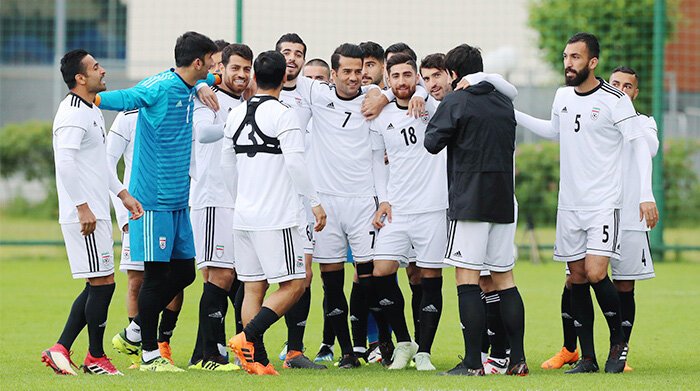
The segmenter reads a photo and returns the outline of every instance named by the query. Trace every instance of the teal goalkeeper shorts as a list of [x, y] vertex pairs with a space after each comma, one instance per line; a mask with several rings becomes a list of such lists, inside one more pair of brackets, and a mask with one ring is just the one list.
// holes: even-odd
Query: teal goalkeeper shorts
[[144, 262], [166, 262], [179, 259], [193, 259], [195, 255], [193, 233], [188, 208], [172, 211], [145, 211], [143, 216], [137, 220], [129, 221], [130, 244], [131, 257], [133, 261]]

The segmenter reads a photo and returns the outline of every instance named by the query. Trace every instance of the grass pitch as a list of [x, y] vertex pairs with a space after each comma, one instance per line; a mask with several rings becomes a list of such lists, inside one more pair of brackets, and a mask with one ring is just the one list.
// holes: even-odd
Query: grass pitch
[[[322, 372], [283, 370], [276, 356], [286, 337], [284, 321], [276, 323], [266, 336], [266, 343], [273, 363], [281, 373], [279, 377], [254, 377], [240, 371], [226, 374], [191, 371], [179, 374], [142, 373], [127, 370], [128, 360], [112, 350], [110, 340], [127, 322], [125, 303], [126, 276], [117, 272], [117, 288], [111, 306], [105, 340], [105, 349], [117, 367], [126, 374], [122, 377], [102, 377], [80, 374], [76, 377], [57, 376], [40, 362], [40, 352], [52, 345], [59, 336], [73, 300], [82, 288], [83, 282], [71, 279], [64, 249], [59, 247], [0, 247], [0, 390], [27, 389], [162, 389], [167, 390], [220, 388], [241, 389], [307, 389], [324, 390], [347, 389], [596, 389], [700, 389], [700, 364], [693, 359], [700, 321], [700, 288], [695, 279], [700, 273], [700, 264], [694, 262], [656, 264], [657, 279], [639, 283], [636, 290], [637, 316], [628, 360], [635, 372], [617, 375], [599, 374], [569, 376], [560, 371], [541, 371], [539, 364], [560, 349], [562, 341], [559, 304], [563, 278], [562, 265], [550, 261], [539, 265], [522, 262], [515, 269], [517, 282], [526, 306], [526, 326], [525, 347], [531, 375], [525, 378], [497, 377], [473, 378], [440, 377], [433, 373], [420, 373], [411, 369], [390, 373], [376, 364], [353, 370], [340, 370], [334, 367]], [[456, 364], [464, 349], [458, 320], [453, 272], [449, 268], [445, 274], [443, 315], [433, 350], [433, 361], [439, 371], [449, 369]], [[200, 277], [185, 293], [185, 303], [171, 344], [176, 364], [184, 368], [194, 345], [198, 304], [202, 285]], [[313, 357], [320, 342], [322, 290], [317, 277], [312, 288], [312, 308], [305, 338], [308, 356]], [[599, 363], [603, 364], [607, 354], [607, 329], [600, 311], [596, 309], [596, 338]], [[81, 363], [87, 350], [86, 329], [73, 346], [75, 363]], [[407, 298], [410, 294], [405, 276], [401, 274], [401, 283]], [[346, 286], [350, 286], [351, 267], [347, 267]], [[3, 239], [11, 231], [4, 220]], [[233, 329], [231, 316], [226, 327], [230, 333]]]

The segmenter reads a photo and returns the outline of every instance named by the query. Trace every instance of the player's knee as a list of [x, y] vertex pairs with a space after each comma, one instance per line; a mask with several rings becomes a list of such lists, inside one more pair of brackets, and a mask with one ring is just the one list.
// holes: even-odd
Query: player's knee
[[631, 292], [634, 290], [635, 284], [633, 280], [614, 280], [614, 283], [618, 292]]
[[421, 268], [421, 272], [420, 274], [422, 278], [437, 278], [442, 276], [442, 269], [438, 268], [434, 269], [430, 268]]
[[595, 268], [591, 269], [587, 269], [586, 272], [587, 281], [592, 284], [594, 284], [599, 282], [604, 279], [607, 275], [607, 271], [606, 269], [598, 268]]
[[280, 289], [285, 291], [285, 295], [290, 298], [293, 302], [297, 302], [303, 294], [306, 288], [305, 283], [305, 279], [294, 279], [281, 284]]
[[207, 281], [215, 285], [220, 288], [228, 291], [233, 283], [234, 277], [233, 269], [217, 268], [210, 268]]
[[489, 276], [480, 276], [479, 281], [479, 285], [481, 290], [485, 293], [489, 293], [493, 291], [497, 290], [495, 286], [492, 278], [491, 275], [487, 275]]
[[196, 278], [196, 272], [194, 266], [194, 259], [190, 260], [175, 260], [171, 261], [170, 276], [170, 281], [183, 289], [188, 286], [192, 284]]
[[114, 284], [114, 274], [109, 274], [111, 275], [100, 277], [88, 278], [89, 285], [93, 286], [97, 286]]
[[398, 269], [398, 263], [393, 261], [375, 260], [374, 265], [372, 271], [372, 275], [375, 277], [382, 277], [390, 275], [396, 273]]

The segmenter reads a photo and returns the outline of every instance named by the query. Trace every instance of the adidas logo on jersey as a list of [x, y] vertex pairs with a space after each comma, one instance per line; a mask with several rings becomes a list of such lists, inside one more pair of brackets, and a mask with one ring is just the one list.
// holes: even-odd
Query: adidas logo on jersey
[[390, 130], [394, 129], [394, 127], [392, 123], [390, 123], [386, 129], [386, 130]]
[[436, 313], [438, 312], [437, 308], [433, 305], [432, 304], [422, 308], [423, 313], [424, 312]]
[[335, 109], [333, 102], [330, 102], [326, 107], [331, 109]]
[[393, 305], [394, 303], [394, 302], [388, 299], [385, 298], [378, 302], [382, 306], [386, 306]]
[[457, 257], [462, 257], [461, 251], [457, 251], [457, 252], [452, 254], [452, 256]]
[[336, 316], [340, 315], [344, 313], [344, 311], [339, 309], [340, 308], [336, 308], [329, 313], [325, 316], [331, 317], [329, 316]]
[[561, 111], [561, 113], [568, 113], [567, 107], [565, 106]]
[[182, 102], [181, 100], [174, 106], [177, 107], [182, 107]]

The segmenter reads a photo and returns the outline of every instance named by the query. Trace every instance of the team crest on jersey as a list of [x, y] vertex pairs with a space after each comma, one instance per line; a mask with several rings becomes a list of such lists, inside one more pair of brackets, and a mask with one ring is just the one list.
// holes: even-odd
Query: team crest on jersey
[[161, 250], [164, 250], [166, 247], [166, 237], [162, 236], [160, 237], [159, 238], [159, 246]]
[[591, 120], [597, 120], [599, 116], [600, 108], [598, 107], [593, 107], [591, 114]]
[[295, 101], [297, 105], [301, 105], [302, 103], [302, 99], [299, 97], [295, 97]]
[[122, 252], [122, 259], [125, 260], [129, 260], [130, 258], [130, 248], [128, 247], [123, 247]]
[[107, 266], [110, 263], [112, 256], [109, 252], [104, 252], [101, 254], [101, 258], [103, 265]]
[[428, 111], [424, 111], [420, 114], [420, 118], [423, 123], [426, 124], [429, 122], [429, 115]]
[[297, 256], [296, 261], [296, 268], [299, 269], [304, 269], [305, 267], [304, 261], [302, 256]]
[[224, 254], [224, 246], [222, 245], [216, 245], [215, 251], [218, 258], [222, 258]]

